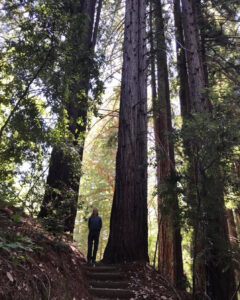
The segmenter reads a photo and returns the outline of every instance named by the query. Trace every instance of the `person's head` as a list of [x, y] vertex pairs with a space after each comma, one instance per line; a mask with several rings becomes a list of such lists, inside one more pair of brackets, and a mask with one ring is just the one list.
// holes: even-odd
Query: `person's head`
[[92, 216], [93, 215], [94, 216], [98, 216], [98, 209], [97, 208], [93, 208]]

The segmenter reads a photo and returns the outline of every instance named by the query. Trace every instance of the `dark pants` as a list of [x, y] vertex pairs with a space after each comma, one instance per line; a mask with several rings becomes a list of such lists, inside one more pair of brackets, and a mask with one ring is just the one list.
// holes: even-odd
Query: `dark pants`
[[[99, 232], [89, 232], [88, 239], [88, 250], [87, 259], [89, 263], [92, 260], [94, 263], [96, 260], [96, 256], [98, 248], [99, 238]], [[92, 249], [93, 243], [94, 241], [94, 247], [93, 252], [92, 254]]]

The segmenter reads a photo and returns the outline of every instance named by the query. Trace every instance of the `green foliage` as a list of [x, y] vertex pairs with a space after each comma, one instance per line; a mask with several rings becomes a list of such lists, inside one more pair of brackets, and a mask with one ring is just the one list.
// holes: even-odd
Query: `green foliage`
[[[0, 251], [5, 251], [8, 253], [13, 255], [15, 264], [17, 264], [17, 259], [14, 255], [14, 250], [21, 251], [33, 252], [35, 250], [41, 250], [41, 248], [34, 243], [29, 237], [23, 236], [17, 233], [16, 234], [14, 233], [0, 232]], [[19, 251], [18, 253], [17, 257], [19, 255]]]
[[[37, 2], [27, 1], [22, 2], [5, 0], [1, 5], [1, 18], [0, 27], [4, 33], [0, 45], [0, 62], [1, 66], [0, 79], [0, 143], [1, 147], [0, 156], [0, 199], [6, 199], [9, 203], [21, 205], [34, 215], [37, 211], [42, 200], [47, 169], [47, 163], [51, 147], [61, 143], [68, 145], [76, 138], [68, 129], [71, 124], [67, 112], [67, 107], [72, 100], [73, 86], [76, 82], [86, 80], [90, 82], [88, 88], [93, 96], [88, 99], [84, 109], [96, 111], [103, 91], [103, 84], [99, 78], [99, 68], [103, 61], [103, 55], [97, 56], [84, 48], [87, 44], [82, 42], [86, 34], [86, 21], [89, 17], [81, 13], [73, 15], [70, 8], [75, 4], [71, 1], [35, 1]], [[79, 144], [83, 145], [84, 135], [79, 134]], [[83, 91], [78, 91], [78, 98], [84, 97]], [[70, 152], [77, 154], [77, 147]], [[74, 168], [79, 169], [79, 164], [74, 164]], [[79, 119], [78, 124], [84, 121]]]
[[0, 173], [1, 187], [0, 198], [7, 200], [12, 203], [18, 202], [22, 195], [23, 189], [27, 188], [30, 184], [29, 179], [22, 169], [32, 167], [35, 171], [35, 177], [43, 172], [42, 159], [47, 155], [51, 129], [44, 118], [47, 117], [46, 104], [41, 94], [43, 89], [39, 86], [39, 75], [43, 70], [52, 58], [51, 48], [53, 43], [53, 35], [50, 31], [52, 24], [46, 22], [47, 16], [39, 6], [30, 2], [26, 4], [15, 1], [3, 1], [2, 5], [0, 25], [4, 34], [0, 47], [1, 47], [0, 61], [2, 66], [0, 76], [0, 108], [1, 112], [0, 127], [1, 132], [0, 139], [1, 148], [0, 155]]
[[[195, 230], [193, 236], [197, 234], [204, 247], [198, 255], [200, 255], [209, 261], [212, 261], [216, 266], [221, 265], [225, 271], [232, 266], [232, 257], [236, 263], [239, 252], [231, 248], [230, 244], [222, 240], [221, 230], [218, 229], [225, 225], [219, 223], [222, 218], [220, 211], [224, 211], [224, 205], [221, 201], [225, 195], [225, 205], [231, 199], [231, 208], [239, 207], [238, 193], [239, 177], [234, 171], [233, 166], [237, 164], [239, 160], [240, 124], [236, 107], [239, 107], [238, 89], [227, 85], [224, 94], [216, 92], [216, 88], [208, 89], [208, 94], [211, 100], [212, 106], [211, 112], [205, 113], [192, 114], [188, 119], [184, 121], [184, 125], [182, 129], [178, 131], [177, 153], [181, 155], [177, 157], [177, 168], [180, 175], [179, 180], [180, 192], [179, 196], [182, 219], [183, 237], [183, 249], [184, 257], [188, 257], [189, 261], [184, 262], [189, 273], [191, 265], [188, 264], [194, 256], [194, 249], [188, 246], [187, 242], [191, 241], [192, 229]], [[201, 231], [203, 232], [203, 236], [196, 232], [196, 220], [200, 220]], [[197, 168], [198, 174], [193, 173], [193, 163]], [[198, 176], [198, 183], [195, 185], [194, 176]], [[185, 146], [185, 154], [182, 150], [184, 140]], [[189, 280], [191, 283], [191, 278], [189, 275]], [[213, 249], [217, 249], [216, 253]]]
[[19, 221], [20, 223], [21, 216], [19, 214], [15, 214], [11, 216], [11, 218], [13, 221], [18, 223]]
[[[191, 284], [193, 274], [192, 265], [195, 252], [194, 246], [196, 234], [202, 243], [202, 251], [198, 254], [208, 261], [212, 260], [216, 267], [221, 265], [224, 273], [232, 264], [232, 258], [234, 262], [234, 267], [239, 268], [238, 260], [239, 252], [236, 247], [229, 244], [226, 240], [222, 240], [220, 229], [226, 226], [220, 222], [225, 216], [219, 216], [220, 209], [225, 205], [230, 209], [236, 210], [239, 206], [239, 145], [240, 139], [239, 104], [239, 84], [240, 80], [238, 44], [239, 38], [238, 17], [239, 3], [233, 0], [227, 3], [223, 1], [200, 1], [196, 9], [200, 24], [201, 53], [204, 59], [204, 65], [208, 88], [201, 92], [209, 99], [212, 111], [195, 114], [190, 114], [182, 120], [179, 115], [179, 108], [176, 104], [179, 92], [179, 76], [176, 76], [176, 63], [173, 55], [169, 55], [170, 81], [171, 97], [173, 110], [175, 131], [169, 138], [175, 143], [176, 163], [178, 178], [167, 177], [157, 189], [157, 193], [163, 201], [161, 210], [166, 215], [171, 214], [172, 204], [171, 197], [174, 190], [174, 180], [177, 179], [177, 187], [175, 191], [178, 195], [180, 207], [181, 227], [183, 239], [182, 243], [184, 268]], [[166, 38], [172, 38], [175, 28], [168, 17], [169, 25], [166, 29]], [[203, 236], [198, 235], [196, 224], [199, 221]], [[164, 154], [160, 148], [157, 154], [164, 161]], [[168, 51], [172, 54], [174, 47], [170, 42]], [[194, 174], [193, 163], [197, 170]], [[220, 201], [224, 195], [224, 204]]]

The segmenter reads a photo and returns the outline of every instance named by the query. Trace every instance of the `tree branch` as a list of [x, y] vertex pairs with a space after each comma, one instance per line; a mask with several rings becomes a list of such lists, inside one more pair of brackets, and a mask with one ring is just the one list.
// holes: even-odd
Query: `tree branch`
[[92, 41], [92, 48], [94, 49], [96, 44], [98, 31], [99, 26], [100, 18], [102, 7], [102, 0], [99, 0], [98, 5], [96, 18], [95, 23], [93, 34]]
[[0, 129], [0, 140], [1, 140], [3, 133], [7, 126], [14, 114], [16, 112], [20, 105], [22, 101], [26, 96], [29, 91], [30, 88], [35, 79], [37, 78], [45, 66], [48, 59], [50, 55], [53, 48], [52, 44], [53, 42], [52, 40], [51, 42], [51, 46], [43, 62], [36, 73], [27, 85], [24, 92], [23, 93], [20, 97], [16, 104], [15, 105], [13, 109], [10, 113], [7, 119], [4, 124]]

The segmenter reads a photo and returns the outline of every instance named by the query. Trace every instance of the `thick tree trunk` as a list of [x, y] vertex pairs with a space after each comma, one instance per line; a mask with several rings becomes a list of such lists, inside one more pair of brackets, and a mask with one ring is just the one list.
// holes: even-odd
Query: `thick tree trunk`
[[148, 261], [148, 251], [147, 200], [147, 99], [146, 76], [146, 51], [145, 40], [146, 36], [145, 32], [146, 28], [145, 19], [146, 8], [145, 0], [126, 0], [125, 25], [124, 41], [123, 50], [123, 62], [122, 81], [120, 103], [120, 112], [116, 169], [116, 180], [110, 224], [110, 233], [108, 243], [104, 255], [104, 261], [114, 263], [128, 261]]
[[[155, 18], [156, 34], [156, 47], [157, 71], [158, 93], [154, 91], [155, 87], [153, 84], [153, 112], [155, 137], [157, 160], [157, 177], [159, 186], [166, 184], [167, 179], [169, 194], [167, 197], [158, 196], [159, 218], [160, 225], [159, 228], [159, 256], [158, 262], [159, 270], [175, 284], [178, 288], [183, 288], [183, 269], [179, 215], [178, 198], [176, 192], [176, 175], [175, 166], [174, 145], [169, 139], [169, 135], [172, 131], [171, 108], [168, 75], [168, 71], [166, 51], [166, 44], [164, 30], [164, 22], [162, 14], [161, 1], [154, 1], [153, 9]], [[153, 59], [152, 68], [153, 82], [155, 79], [155, 62]]]
[[[72, 15], [73, 21], [70, 25], [70, 30], [68, 38], [68, 43], [71, 47], [71, 54], [65, 71], [66, 83], [66, 88], [68, 96], [66, 100], [65, 108], [67, 111], [67, 117], [69, 122], [68, 129], [71, 136], [72, 142], [64, 142], [54, 147], [51, 155], [49, 173], [47, 179], [47, 187], [39, 215], [40, 218], [46, 218], [46, 223], [50, 230], [55, 230], [58, 225], [62, 228], [58, 228], [73, 233], [77, 207], [81, 170], [81, 166], [87, 121], [88, 105], [88, 93], [90, 81], [89, 68], [86, 63], [92, 63], [90, 58], [94, 48], [93, 37], [96, 42], [96, 34], [93, 30], [96, 0], [89, 1], [79, 1], [68, 8]], [[76, 21], [77, 17], [79, 21]]]
[[[233, 269], [232, 270], [231, 261], [226, 253], [229, 251], [229, 240], [225, 212], [223, 186], [221, 170], [217, 161], [215, 163], [207, 173], [202, 162], [198, 155], [201, 148], [206, 146], [198, 141], [191, 144], [190, 160], [194, 176], [193, 183], [195, 186], [195, 195], [191, 201], [194, 208], [195, 217], [194, 224], [194, 246], [193, 279], [193, 295], [194, 299], [205, 299], [206, 294], [212, 299], [231, 299], [235, 289]], [[185, 37], [189, 84], [190, 95], [193, 118], [195, 114], [202, 115], [200, 114], [208, 115], [211, 119], [211, 106], [205, 92], [206, 82], [204, 71], [199, 38], [199, 30], [196, 15], [197, 4], [196, 0], [182, 0], [183, 18], [183, 24]]]

